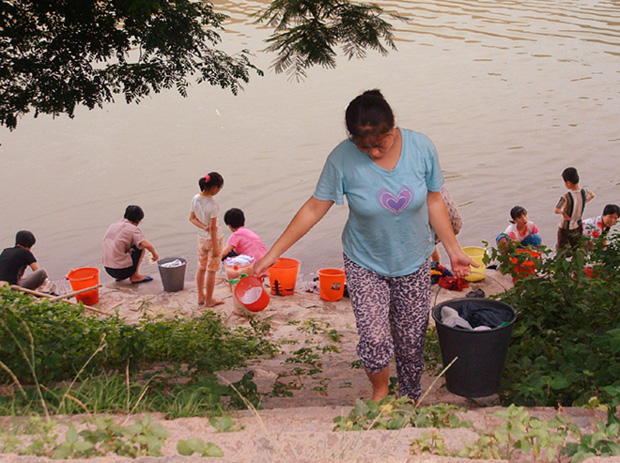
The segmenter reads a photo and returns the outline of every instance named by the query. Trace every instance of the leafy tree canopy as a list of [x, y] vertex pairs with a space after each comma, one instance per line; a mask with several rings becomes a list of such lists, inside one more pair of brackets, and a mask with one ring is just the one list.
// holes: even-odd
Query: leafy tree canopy
[[298, 79], [306, 76], [305, 70], [315, 65], [320, 65], [327, 68], [335, 68], [336, 64], [334, 47], [340, 43], [347, 58], [365, 58], [367, 49], [375, 50], [386, 56], [388, 51], [381, 41], [385, 41], [387, 46], [395, 50], [391, 24], [382, 19], [383, 15], [394, 19], [407, 20], [403, 16], [385, 11], [375, 4], [356, 4], [343, 0], [273, 0], [270, 6], [258, 15], [258, 22], [275, 26], [275, 33], [266, 41], [270, 44], [268, 51], [277, 52], [278, 56], [272, 65], [277, 73], [286, 71]]
[[[263, 73], [250, 62], [250, 52], [245, 49], [232, 56], [216, 48], [221, 40], [219, 35], [227, 16], [214, 10], [208, 1], [176, 0], [0, 0], [0, 124], [12, 129], [16, 127], [18, 117], [29, 112], [57, 115], [63, 113], [73, 117], [76, 106], [81, 104], [91, 109], [113, 100], [113, 94], [123, 94], [127, 102], [137, 102], [151, 93], [174, 87], [184, 97], [191, 77], [198, 83], [206, 82], [229, 89], [236, 94], [243, 83], [248, 83], [250, 72]], [[335, 47], [340, 43], [346, 56], [363, 58], [367, 48], [387, 53], [380, 40], [395, 49], [390, 24], [381, 19], [382, 9], [374, 5], [352, 4], [345, 0], [294, 1], [274, 0], [267, 9], [257, 15], [257, 21], [276, 27], [268, 49], [279, 54], [273, 65], [276, 72], [289, 71], [294, 77], [303, 77], [307, 68], [317, 64], [331, 68], [335, 67]], [[404, 19], [397, 15], [389, 14], [393, 18]]]

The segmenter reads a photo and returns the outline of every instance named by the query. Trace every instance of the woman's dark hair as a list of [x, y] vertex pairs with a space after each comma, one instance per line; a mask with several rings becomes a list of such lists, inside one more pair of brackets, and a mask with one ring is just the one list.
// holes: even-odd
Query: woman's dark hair
[[366, 91], [350, 102], [347, 108], [345, 117], [347, 129], [353, 140], [360, 140], [369, 137], [375, 137], [386, 133], [394, 128], [394, 115], [391, 108], [378, 89]]
[[237, 208], [231, 208], [226, 212], [224, 216], [224, 220], [225, 224], [231, 227], [236, 229], [242, 227], [245, 223], [245, 219], [243, 211]]
[[210, 190], [215, 187], [219, 187], [223, 186], [224, 182], [223, 177], [219, 173], [215, 172], [211, 172], [204, 176], [199, 179], [199, 186], [202, 191]]
[[17, 232], [15, 240], [15, 244], [21, 246], [25, 248], [30, 248], [36, 243], [36, 239], [33, 233], [26, 230], [22, 230]]
[[513, 221], [525, 214], [527, 214], [527, 212], [525, 208], [521, 206], [514, 206], [510, 211], [510, 215]]
[[562, 177], [565, 182], [567, 181], [572, 183], [574, 184], [578, 184], [579, 182], [579, 176], [576, 168], [572, 167], [567, 167], [562, 173]]
[[137, 223], [141, 222], [144, 217], [144, 212], [140, 206], [134, 205], [128, 205], [125, 211], [124, 218], [132, 222]]
[[607, 215], [616, 214], [620, 216], [620, 208], [618, 205], [612, 204], [608, 204], [604, 207], [602, 215]]

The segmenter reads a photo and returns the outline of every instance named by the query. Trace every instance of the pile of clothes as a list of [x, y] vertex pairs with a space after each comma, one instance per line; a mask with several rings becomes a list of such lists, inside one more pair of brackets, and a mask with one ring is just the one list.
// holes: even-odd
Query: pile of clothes
[[465, 288], [469, 286], [466, 280], [460, 277], [456, 277], [446, 268], [437, 262], [431, 262], [431, 283], [436, 284], [445, 289], [457, 291], [461, 291]]
[[441, 307], [441, 323], [446, 326], [469, 330], [482, 331], [505, 326], [509, 324], [514, 318], [514, 313], [511, 311], [491, 306], [473, 300], [470, 302], [466, 302], [458, 307], [454, 308], [447, 305]]

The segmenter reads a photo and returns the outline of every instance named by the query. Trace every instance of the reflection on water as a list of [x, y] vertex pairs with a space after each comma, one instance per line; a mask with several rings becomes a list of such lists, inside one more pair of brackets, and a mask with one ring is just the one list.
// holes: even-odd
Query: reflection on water
[[[312, 69], [304, 83], [298, 84], [281, 75], [254, 76], [239, 97], [206, 85], [192, 87], [186, 100], [171, 91], [154, 96], [135, 107], [120, 102], [95, 111], [79, 110], [74, 118], [24, 117], [15, 132], [2, 131], [0, 188], [3, 216], [0, 245], [11, 245], [16, 229], [31, 228], [39, 240], [33, 251], [55, 279], [76, 267], [100, 265], [100, 243], [107, 226], [121, 216], [127, 204], [140, 204], [147, 213], [142, 229], [163, 256], [188, 257], [190, 274], [195, 266], [195, 232], [188, 220], [190, 198], [198, 191], [197, 178], [214, 169], [224, 174], [225, 187], [216, 198], [223, 211], [233, 206], [245, 209], [248, 225], [271, 244], [313, 189], [326, 155], [345, 135], [343, 119], [345, 105], [365, 88], [381, 88], [395, 110], [399, 125], [427, 133], [438, 147], [447, 184], [466, 221], [459, 239], [463, 245], [477, 245], [504, 230], [510, 207], [521, 203], [541, 229], [544, 243], [554, 245], [557, 218], [551, 211], [563, 188], [559, 173], [570, 164], [579, 168], [583, 184], [598, 195], [585, 211], [587, 216], [599, 215], [605, 203], [619, 203], [618, 173], [620, 101], [620, 4], [608, 1], [577, 0], [573, 1], [379, 2], [385, 9], [397, 11], [411, 18], [408, 23], [395, 23], [398, 51], [384, 58], [371, 53], [365, 61], [339, 61], [337, 70]], [[322, 222], [286, 254], [302, 260], [302, 274], [327, 266], [341, 266], [340, 235], [347, 207], [334, 207]], [[268, 2], [214, 2], [231, 16], [222, 46], [231, 53], [244, 47], [256, 52], [256, 63], [266, 71], [273, 57], [261, 53], [268, 30], [252, 25], [247, 16]]]

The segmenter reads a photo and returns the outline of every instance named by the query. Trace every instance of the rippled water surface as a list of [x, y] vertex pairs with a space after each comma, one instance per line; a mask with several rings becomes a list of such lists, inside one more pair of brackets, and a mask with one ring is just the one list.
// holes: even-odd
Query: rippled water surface
[[[312, 69], [302, 84], [268, 71], [264, 77], [255, 76], [238, 96], [208, 85], [192, 86], [186, 100], [171, 91], [153, 96], [138, 105], [127, 105], [121, 100], [98, 111], [78, 110], [75, 119], [27, 116], [20, 121], [17, 130], [0, 132], [2, 224], [0, 246], [10, 246], [17, 229], [32, 229], [39, 238], [34, 253], [54, 278], [60, 278], [72, 268], [100, 265], [100, 243], [108, 224], [121, 217], [127, 204], [140, 204], [147, 213], [141, 228], [163, 256], [187, 256], [192, 274], [195, 267], [195, 232], [188, 220], [190, 198], [198, 192], [197, 179], [208, 171], [217, 170], [225, 177], [225, 187], [216, 198], [223, 210], [238, 206], [246, 212], [247, 224], [271, 245], [306, 198], [311, 194], [326, 155], [345, 135], [343, 117], [346, 104], [364, 89], [380, 88], [394, 109], [400, 126], [427, 133], [437, 145], [448, 188], [461, 209], [466, 224], [459, 237], [462, 245], [478, 245], [506, 228], [509, 209], [517, 203], [527, 208], [547, 245], [554, 245], [557, 219], [552, 210], [563, 189], [560, 172], [571, 164], [579, 169], [583, 185], [598, 195], [586, 208], [586, 216], [599, 215], [605, 203], [620, 203], [620, 1], [495, 1], [379, 2], [385, 8], [409, 16], [409, 23], [396, 23], [397, 51], [383, 57], [371, 51], [364, 61], [340, 59], [336, 70]], [[340, 233], [346, 218], [346, 207], [334, 207], [322, 222], [286, 254], [301, 259], [304, 273], [341, 264]], [[254, 51], [256, 64], [267, 72], [272, 57], [262, 51], [268, 30], [252, 25], [246, 14], [267, 3], [247, 2], [215, 2], [231, 16], [222, 47], [231, 52], [244, 48]]]

